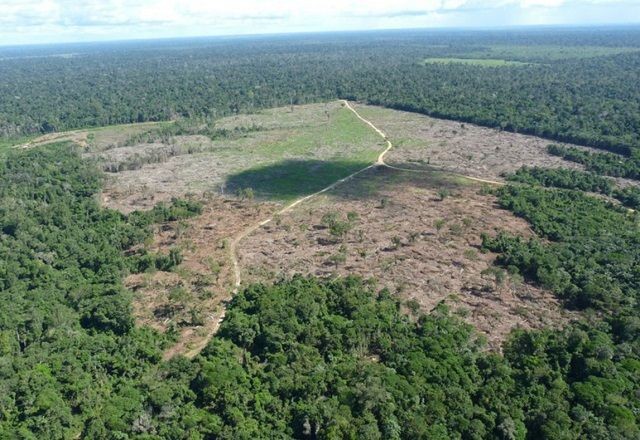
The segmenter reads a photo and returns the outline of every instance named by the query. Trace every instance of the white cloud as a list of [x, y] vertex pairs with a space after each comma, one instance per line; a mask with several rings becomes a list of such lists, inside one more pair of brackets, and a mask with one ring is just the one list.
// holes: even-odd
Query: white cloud
[[521, 0], [521, 7], [558, 7], [564, 4], [564, 0]]
[[51, 39], [89, 39], [93, 36], [121, 38], [275, 32], [332, 30], [395, 27], [463, 26], [467, 25], [503, 25], [537, 23], [543, 24], [554, 19], [555, 11], [564, 10], [563, 17], [573, 8], [610, 9], [620, 8], [620, 21], [632, 19], [634, 11], [638, 13], [638, 6], [623, 6], [637, 0], [369, 0], [365, 1], [319, 0], [136, 0], [0, 0], [0, 44], [8, 44]]

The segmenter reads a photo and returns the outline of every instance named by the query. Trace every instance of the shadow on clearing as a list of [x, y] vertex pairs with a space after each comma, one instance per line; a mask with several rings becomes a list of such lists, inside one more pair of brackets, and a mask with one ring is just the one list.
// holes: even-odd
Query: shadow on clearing
[[254, 168], [232, 175], [226, 181], [226, 189], [234, 193], [246, 188], [251, 188], [257, 198], [280, 200], [292, 200], [318, 191], [345, 177], [370, 165], [369, 163], [357, 161], [286, 160], [278, 163]]
[[[244, 189], [251, 188], [256, 198], [272, 200], [289, 201], [320, 191], [333, 183], [367, 167], [370, 163], [355, 161], [286, 160], [286, 161], [250, 169], [230, 176], [226, 182], [226, 190], [234, 194]], [[378, 165], [358, 175], [351, 184], [342, 185], [330, 192], [334, 195], [352, 199], [377, 197], [381, 190], [402, 182], [410, 182], [415, 186], [432, 189], [446, 188], [451, 189], [468, 184], [466, 180], [438, 171], [426, 171], [422, 173], [412, 173], [394, 170]]]

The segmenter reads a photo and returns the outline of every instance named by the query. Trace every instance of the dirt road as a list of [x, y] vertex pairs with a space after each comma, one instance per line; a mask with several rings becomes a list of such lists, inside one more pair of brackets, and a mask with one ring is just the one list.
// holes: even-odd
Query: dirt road
[[[385, 167], [400, 171], [422, 173], [435, 171], [433, 169], [425, 170], [403, 168], [390, 165], [385, 162], [385, 156], [393, 147], [392, 143], [384, 132], [377, 127], [370, 121], [361, 116], [346, 100], [342, 100], [344, 106], [352, 112], [360, 120], [372, 128], [386, 143], [386, 147], [379, 155], [376, 162], [353, 173], [312, 194], [300, 198], [292, 202], [266, 219], [247, 228], [232, 238], [229, 244], [229, 258], [233, 267], [234, 279], [234, 288], [231, 294], [231, 298], [237, 293], [242, 283], [241, 269], [238, 259], [237, 250], [242, 241], [260, 228], [268, 224], [278, 217], [290, 211], [299, 205], [331, 190], [360, 174], [375, 167]], [[217, 331], [226, 314], [226, 309], [223, 309], [220, 315], [213, 319], [207, 331], [207, 336], [200, 341], [183, 355], [189, 358], [193, 358], [202, 350]], [[453, 173], [449, 173], [471, 180], [493, 185], [505, 185], [500, 182], [476, 178]]]

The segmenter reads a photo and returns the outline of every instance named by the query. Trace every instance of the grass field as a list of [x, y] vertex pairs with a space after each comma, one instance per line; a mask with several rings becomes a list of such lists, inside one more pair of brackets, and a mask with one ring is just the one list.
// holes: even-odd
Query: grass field
[[492, 46], [485, 50], [471, 52], [467, 55], [472, 57], [527, 61], [537, 61], [541, 62], [588, 58], [612, 55], [631, 52], [638, 52], [639, 48], [629, 47], [580, 46], [569, 47], [565, 46], [537, 45], [531, 45], [527, 46], [521, 45], [498, 46]]
[[638, 52], [640, 49], [632, 47], [577, 46], [573, 47], [546, 45], [512, 45], [506, 46], [496, 45], [496, 46], [472, 48], [464, 54], [464, 58], [456, 57], [428, 58], [422, 61], [422, 64], [460, 64], [484, 67], [506, 67], [523, 66], [554, 62], [565, 60], [582, 59], [633, 52]]
[[503, 59], [492, 59], [470, 58], [428, 58], [423, 61], [423, 64], [459, 64], [472, 65], [486, 67], [495, 67], [518, 66], [525, 66], [531, 64], [517, 61], [511, 61]]
[[[362, 159], [372, 159], [377, 156], [371, 143], [379, 144], [381, 140], [338, 101], [326, 104], [319, 104], [271, 109], [254, 114], [225, 118], [216, 122], [216, 127], [230, 129], [242, 127], [260, 127], [262, 132], [271, 132], [275, 138], [259, 146], [259, 154], [276, 159], [289, 155], [303, 155], [316, 156], [323, 152], [338, 156], [353, 158], [354, 155]], [[277, 137], [278, 133], [287, 135]]]
[[[289, 201], [297, 197], [317, 191], [346, 176], [373, 163], [383, 147], [370, 128], [357, 119], [348, 109], [340, 108], [331, 118], [328, 124], [310, 126], [305, 130], [285, 139], [265, 145], [260, 152], [271, 161], [266, 164], [253, 167], [231, 175], [226, 182], [227, 187], [232, 190], [251, 187], [259, 197], [285, 201]], [[253, 158], [247, 157], [248, 162]]]

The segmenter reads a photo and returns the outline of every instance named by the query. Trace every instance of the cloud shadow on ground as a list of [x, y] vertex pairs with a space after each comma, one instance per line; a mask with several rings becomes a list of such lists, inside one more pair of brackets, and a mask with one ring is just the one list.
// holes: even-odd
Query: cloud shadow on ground
[[[241, 189], [251, 188], [255, 196], [260, 199], [288, 201], [314, 193], [355, 172], [368, 167], [370, 163], [355, 161], [286, 160], [280, 162], [250, 169], [229, 176], [226, 182], [226, 190], [230, 193], [236, 193]], [[467, 183], [459, 178], [440, 171], [409, 172], [394, 170], [378, 165], [360, 174], [350, 183], [346, 183], [330, 191], [332, 195], [351, 199], [379, 197], [379, 192], [393, 185], [408, 182], [418, 187], [437, 190], [442, 188], [453, 189]]]

